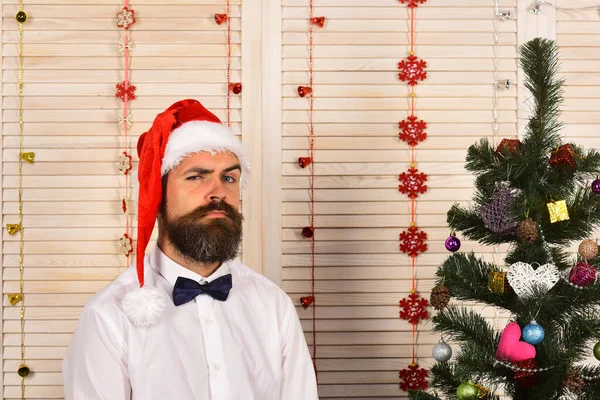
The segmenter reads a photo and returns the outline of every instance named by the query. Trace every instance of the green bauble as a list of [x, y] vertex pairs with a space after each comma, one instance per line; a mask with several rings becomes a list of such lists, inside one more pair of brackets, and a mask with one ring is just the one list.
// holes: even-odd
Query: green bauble
[[600, 360], [600, 342], [598, 342], [594, 347], [594, 348], [593, 352], [596, 359]]
[[457, 390], [457, 396], [459, 400], [478, 400], [479, 390], [474, 384], [470, 381], [460, 384]]

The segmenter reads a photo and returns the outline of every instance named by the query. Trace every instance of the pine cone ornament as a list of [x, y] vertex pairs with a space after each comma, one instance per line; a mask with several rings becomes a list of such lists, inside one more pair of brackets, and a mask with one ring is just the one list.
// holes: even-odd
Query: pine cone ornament
[[441, 310], [445, 308], [448, 304], [451, 297], [450, 293], [450, 289], [443, 283], [433, 288], [431, 293], [430, 300], [430, 304], [437, 310]]
[[580, 393], [583, 388], [584, 384], [584, 380], [580, 377], [579, 376], [576, 371], [571, 371], [568, 376], [563, 383], [563, 385], [573, 393]]
[[517, 235], [519, 238], [521, 240], [528, 243], [534, 242], [538, 237], [538, 233], [537, 224], [531, 218], [527, 218], [519, 223], [517, 227]]
[[579, 247], [578, 251], [581, 257], [586, 260], [590, 260], [596, 257], [598, 253], [598, 246], [594, 240], [587, 239], [582, 241]]

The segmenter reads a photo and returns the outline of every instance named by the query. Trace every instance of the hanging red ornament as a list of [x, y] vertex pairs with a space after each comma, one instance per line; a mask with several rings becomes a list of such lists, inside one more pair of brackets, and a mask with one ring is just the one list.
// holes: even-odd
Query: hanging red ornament
[[410, 8], [414, 8], [418, 7], [418, 4], [423, 4], [427, 1], [425, 0], [399, 0], [401, 4], [408, 4], [406, 5]]
[[298, 163], [301, 168], [305, 168], [311, 164], [313, 160], [312, 159], [311, 157], [299, 157], [298, 162]]
[[304, 309], [308, 308], [314, 301], [316, 299], [312, 296], [303, 296], [305, 297], [301, 297], [300, 300], [301, 304]]
[[123, 253], [125, 256], [129, 256], [133, 251], [133, 242], [129, 235], [126, 233], [120, 238], [119, 243], [120, 249]]
[[398, 68], [401, 72], [398, 74], [400, 80], [407, 83], [411, 86], [416, 86], [418, 80], [422, 81], [427, 78], [427, 73], [425, 70], [428, 64], [423, 60], [418, 59], [415, 55], [411, 55], [405, 60], [403, 60], [398, 63]]
[[125, 6], [117, 15], [117, 27], [127, 30], [133, 25], [134, 25], [136, 21], [135, 16], [135, 11]]
[[215, 14], [215, 21], [218, 25], [222, 25], [224, 23], [228, 20], [228, 15], [226, 14]]
[[406, 320], [411, 324], [414, 325], [418, 324], [420, 320], [428, 318], [428, 312], [426, 308], [429, 304], [427, 299], [420, 297], [418, 293], [413, 289], [407, 298], [400, 300], [399, 305], [401, 309], [399, 315], [401, 319]]
[[311, 19], [311, 23], [318, 26], [318, 27], [323, 28], [325, 21], [325, 17], [323, 16], [319, 16], [321, 17], [314, 17]]
[[131, 100], [135, 100], [136, 98], [135, 94], [136, 88], [136, 86], [131, 84], [127, 81], [123, 81], [123, 82], [116, 84], [117, 91], [116, 92], [115, 97], [120, 99], [124, 102], [125, 102], [125, 98], [126, 96], [129, 101]]
[[314, 228], [311, 226], [303, 228], [302, 232], [302, 236], [308, 239], [312, 238], [314, 235]]
[[427, 238], [427, 234], [424, 232], [419, 230], [413, 223], [408, 229], [408, 231], [404, 231], [400, 234], [399, 238], [402, 243], [400, 245], [400, 249], [403, 253], [407, 254], [412, 257], [416, 257], [420, 253], [427, 251], [428, 247], [425, 241]]
[[126, 199], [122, 199], [122, 203], [121, 208], [122, 206], [123, 213], [127, 214], [128, 209], [127, 204], [127, 203]]
[[496, 153], [506, 154], [504, 155], [510, 154], [521, 153], [522, 145], [519, 139], [509, 139], [503, 138], [496, 149]]
[[231, 83], [230, 82], [228, 90], [230, 91], [237, 95], [241, 93], [242, 89], [242, 84], [240, 83]]
[[412, 115], [405, 120], [399, 121], [399, 128], [401, 131], [399, 134], [399, 138], [410, 146], [414, 146], [421, 142], [425, 140], [427, 136], [425, 130], [427, 126], [426, 122], [422, 120], [418, 120], [416, 116]]
[[427, 192], [427, 186], [424, 184], [427, 179], [427, 175], [424, 173], [419, 173], [417, 169], [412, 166], [408, 169], [408, 173], [405, 172], [399, 175], [399, 180], [401, 183], [399, 186], [399, 191], [404, 194], [407, 194], [409, 198], [413, 199], [417, 197], [419, 193], [423, 194]]
[[402, 369], [399, 374], [399, 376], [402, 381], [399, 386], [403, 391], [426, 390], [428, 387], [427, 376], [428, 378], [428, 370], [419, 367], [419, 365], [414, 362], [408, 366], [408, 369]]
[[133, 164], [132, 157], [125, 152], [124, 152], [119, 156], [118, 163], [118, 170], [128, 176], [128, 172], [132, 170], [133, 166]]
[[558, 167], [560, 166], [565, 167], [570, 170], [575, 170], [575, 160], [576, 152], [571, 144], [566, 144], [561, 146], [556, 150], [552, 152], [549, 162], [553, 167]]
[[298, 90], [298, 95], [301, 97], [310, 96], [312, 93], [312, 88], [308, 86], [299, 86], [297, 92]]

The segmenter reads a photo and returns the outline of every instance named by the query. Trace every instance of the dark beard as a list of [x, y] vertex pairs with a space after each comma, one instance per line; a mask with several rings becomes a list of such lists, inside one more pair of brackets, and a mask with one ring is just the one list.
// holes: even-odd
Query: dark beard
[[[166, 212], [162, 212], [163, 225], [168, 239], [179, 253], [189, 261], [207, 264], [222, 263], [233, 259], [237, 256], [242, 237], [242, 225], [243, 217], [237, 210], [225, 202], [212, 202], [180, 217], [170, 220]], [[222, 211], [227, 215], [223, 218], [206, 218], [202, 220], [204, 216], [213, 211]]]

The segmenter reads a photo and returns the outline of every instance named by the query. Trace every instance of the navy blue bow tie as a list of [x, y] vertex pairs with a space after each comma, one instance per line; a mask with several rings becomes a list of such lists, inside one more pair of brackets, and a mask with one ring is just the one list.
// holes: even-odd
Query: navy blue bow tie
[[207, 294], [217, 300], [224, 301], [226, 300], [232, 287], [232, 274], [228, 274], [218, 278], [211, 282], [205, 284], [201, 284], [194, 280], [183, 277], [178, 277], [173, 290], [173, 300], [175, 305], [178, 306], [186, 303], [192, 300], [197, 296], [201, 294]]

